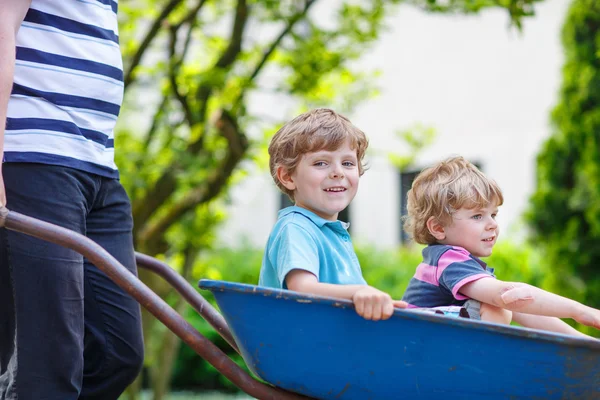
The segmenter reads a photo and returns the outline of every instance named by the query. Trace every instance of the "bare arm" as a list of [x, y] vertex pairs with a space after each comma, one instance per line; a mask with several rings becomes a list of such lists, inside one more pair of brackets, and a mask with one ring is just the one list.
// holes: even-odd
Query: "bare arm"
[[394, 300], [386, 293], [367, 285], [342, 285], [322, 283], [318, 281], [317, 277], [311, 273], [304, 270], [296, 269], [289, 272], [285, 278], [288, 289], [300, 292], [345, 299], [353, 301], [357, 313], [366, 319], [371, 320], [388, 319], [393, 313], [394, 307], [402, 308], [406, 308], [406, 303], [402, 301]]
[[[26, 14], [32, 0], [0, 0], [0, 163], [4, 157], [4, 136], [7, 114], [7, 108], [13, 82], [16, 47], [15, 41], [18, 30]], [[0, 206], [6, 205], [6, 198], [1, 168], [0, 169]]]
[[476, 300], [499, 307], [523, 313], [549, 317], [566, 318], [571, 318], [585, 325], [600, 329], [600, 311], [584, 305], [578, 302], [546, 291], [527, 284], [515, 282], [505, 282], [490, 278], [485, 278], [466, 284], [460, 289], [460, 293]]
[[513, 321], [521, 325], [529, 328], [545, 330], [574, 336], [578, 336], [595, 339], [578, 331], [560, 319], [555, 317], [551, 317], [528, 314], [516, 312], [513, 312]]

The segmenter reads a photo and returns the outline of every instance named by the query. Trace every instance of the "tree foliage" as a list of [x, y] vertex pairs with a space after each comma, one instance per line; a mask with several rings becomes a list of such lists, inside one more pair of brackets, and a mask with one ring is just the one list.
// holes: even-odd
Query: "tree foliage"
[[533, 229], [536, 242], [546, 250], [548, 264], [556, 271], [554, 281], [561, 291], [596, 307], [600, 306], [600, 278], [598, 274], [600, 262], [600, 217], [600, 2], [593, 0], [573, 0], [563, 28], [562, 38], [566, 60], [563, 69], [563, 80], [559, 103], [552, 112], [554, 132], [545, 144], [537, 159], [537, 189], [532, 198], [528, 219]]
[[[271, 134], [279, 123], [267, 110], [256, 110], [253, 99], [268, 95], [274, 105], [283, 98], [294, 100], [297, 109], [319, 106], [332, 106], [343, 112], [350, 112], [358, 103], [376, 92], [373, 73], [358, 69], [355, 63], [377, 39], [384, 28], [385, 19], [402, 0], [342, 0], [334, 2], [318, 0], [124, 0], [120, 2], [120, 38], [124, 56], [125, 102], [117, 133], [117, 160], [123, 181], [132, 200], [135, 246], [142, 252], [167, 258], [186, 275], [193, 268], [200, 250], [210, 246], [214, 238], [214, 228], [224, 217], [218, 203], [226, 196], [228, 186], [243, 175], [244, 162], [260, 159], [266, 135]], [[519, 26], [523, 16], [532, 15], [534, 3], [542, 0], [407, 0], [403, 2], [430, 12], [455, 13], [474, 13], [492, 7], [507, 9], [512, 23]], [[162, 371], [149, 376], [168, 377], [170, 368], [162, 353], [173, 351], [173, 342], [149, 334], [156, 331], [151, 318], [144, 318], [148, 363], [159, 363]], [[142, 279], [163, 298], [169, 291], [157, 280], [142, 273]], [[154, 389], [164, 391], [166, 382]]]
[[[321, 2], [317, 0], [227, 0], [218, 2], [203, 0], [131, 0], [122, 2], [121, 38], [124, 51], [126, 100], [125, 111], [144, 108], [136, 117], [147, 120], [135, 123], [125, 117], [119, 132], [119, 164], [133, 203], [136, 245], [150, 254], [160, 254], [170, 248], [167, 236], [170, 229], [221, 193], [241, 161], [252, 154], [248, 131], [251, 127], [267, 128], [261, 122], [267, 112], [251, 113], [247, 102], [253, 93], [275, 92], [293, 96], [306, 106], [341, 104], [348, 110], [372, 91], [371, 74], [351, 69], [353, 64], [377, 38], [383, 27], [384, 18], [400, 0], [350, 1], [339, 2], [329, 18], [312, 12]], [[498, 6], [506, 8], [517, 24], [521, 17], [531, 13], [534, 0], [410, 0], [413, 5], [435, 12], [475, 12], [485, 7]]]

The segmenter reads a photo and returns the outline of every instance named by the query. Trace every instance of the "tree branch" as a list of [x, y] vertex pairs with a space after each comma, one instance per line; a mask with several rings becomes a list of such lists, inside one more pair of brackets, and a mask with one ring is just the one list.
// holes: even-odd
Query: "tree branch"
[[124, 78], [124, 87], [125, 89], [133, 82], [134, 78], [133, 72], [140, 63], [142, 58], [151, 42], [157, 35], [163, 22], [170, 14], [183, 0], [171, 0], [163, 9], [150, 28], [134, 55]]
[[187, 94], [181, 93], [177, 81], [177, 76], [188, 48], [184, 48], [180, 56], [176, 55], [177, 33], [178, 27], [174, 26], [169, 30], [170, 34], [169, 49], [170, 59], [168, 71], [168, 75], [172, 90], [175, 97], [180, 104], [184, 112], [185, 117], [191, 127], [195, 124], [195, 120], [194, 115], [187, 100]]
[[[176, 188], [175, 172], [179, 166], [177, 162], [170, 169], [164, 172], [155, 185], [147, 194], [144, 199], [134, 204], [133, 209], [134, 223], [140, 230], [150, 217], [164, 202], [173, 192]], [[213, 69], [224, 68], [230, 67], [240, 53], [244, 29], [248, 16], [248, 9], [246, 0], [239, 0], [237, 4], [235, 20], [233, 25], [230, 44], [216, 63]], [[199, 96], [200, 109], [194, 116], [194, 121], [205, 121], [208, 108], [208, 101], [212, 93], [213, 87], [212, 83], [205, 83], [199, 87]], [[201, 134], [199, 138], [188, 145], [186, 152], [190, 154], [195, 154], [203, 148], [205, 134]]]
[[143, 154], [147, 156], [148, 152], [160, 123], [161, 123], [164, 116], [164, 110], [168, 104], [169, 98], [168, 94], [165, 94], [160, 104], [156, 110], [152, 123], [147, 133], [144, 141]]
[[216, 63], [216, 68], [227, 68], [234, 62], [241, 50], [242, 41], [244, 29], [248, 18], [248, 8], [246, 0], [239, 0], [237, 4], [235, 18], [231, 34], [229, 45]]
[[290, 18], [282, 31], [271, 44], [267, 49], [253, 71], [244, 81], [245, 81], [239, 95], [235, 100], [233, 104], [233, 110], [237, 109], [243, 99], [245, 91], [251, 84], [258, 75], [266, 63], [285, 37], [291, 32], [296, 23], [305, 17], [310, 7], [314, 4], [316, 0], [308, 0], [301, 11]]
[[206, 2], [206, 0], [200, 0], [195, 8], [192, 9], [179, 23], [179, 25], [188, 24], [192, 25], [193, 26], [195, 25], [196, 17], [199, 12], [203, 6]]
[[[200, 0], [195, 8], [194, 8], [183, 18], [176, 24], [173, 25], [170, 30], [170, 45], [169, 52], [171, 61], [169, 64], [169, 79], [175, 96], [181, 105], [189, 125], [193, 126], [197, 121], [187, 100], [187, 94], [182, 93], [177, 82], [177, 76], [184, 61], [187, 53], [190, 46], [192, 33], [197, 24], [197, 15], [207, 0]], [[184, 41], [183, 48], [180, 55], [176, 54], [177, 34], [180, 28], [186, 24], [190, 25]]]
[[218, 195], [226, 184], [236, 167], [243, 157], [248, 147], [248, 142], [246, 137], [239, 129], [234, 119], [227, 112], [223, 111], [216, 125], [222, 136], [229, 142], [229, 151], [221, 166], [213, 169], [213, 173], [207, 179], [206, 184], [198, 187], [191, 191], [183, 198], [175, 204], [171, 206], [166, 214], [140, 232], [139, 237], [139, 241], [146, 249], [159, 249], [163, 247], [163, 239], [165, 231], [179, 220], [183, 215], [192, 210], [200, 204], [208, 202]]
[[[215, 70], [229, 68], [237, 58], [241, 51], [244, 31], [249, 16], [249, 12], [246, 0], [239, 0], [237, 4], [235, 17], [229, 44], [227, 48], [220, 57], [212, 69]], [[214, 85], [209, 82], [204, 82], [198, 89], [197, 96], [200, 107], [199, 114], [200, 120], [205, 120], [208, 108], [208, 102], [213, 90]], [[201, 135], [198, 139], [189, 145], [188, 150], [193, 155], [203, 148], [205, 135]]]
[[151, 215], [162, 205], [166, 198], [172, 195], [176, 188], [176, 180], [175, 173], [173, 168], [168, 168], [163, 174], [149, 192], [141, 199], [135, 201], [132, 205], [132, 212], [134, 223], [134, 237], [139, 238], [138, 232], [142, 229]]
[[155, 112], [153, 118], [152, 123], [145, 136], [144, 142], [142, 150], [142, 157], [139, 158], [136, 163], [136, 168], [138, 171], [142, 169], [148, 155], [148, 152], [153, 141], [156, 133], [163, 119], [164, 115], [164, 110], [168, 103], [169, 99], [169, 94], [163, 96], [163, 98], [160, 103]]

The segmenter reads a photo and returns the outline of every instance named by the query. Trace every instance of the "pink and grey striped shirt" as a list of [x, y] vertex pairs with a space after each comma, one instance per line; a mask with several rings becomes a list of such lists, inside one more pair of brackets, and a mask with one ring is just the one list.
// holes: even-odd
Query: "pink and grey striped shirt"
[[411, 280], [402, 299], [408, 303], [410, 307], [432, 307], [456, 305], [463, 305], [469, 298], [460, 293], [460, 289], [466, 284], [484, 278], [495, 277], [493, 268], [487, 266], [484, 262], [461, 247], [437, 244], [433, 244], [423, 249], [423, 260], [417, 268], [415, 274]]

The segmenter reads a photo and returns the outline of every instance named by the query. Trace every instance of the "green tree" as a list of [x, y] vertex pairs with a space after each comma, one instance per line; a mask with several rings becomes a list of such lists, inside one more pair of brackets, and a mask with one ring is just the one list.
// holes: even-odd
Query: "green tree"
[[[119, 126], [117, 160], [124, 183], [132, 200], [136, 249], [148, 254], [166, 257], [186, 275], [194, 268], [199, 251], [211, 245], [215, 226], [224, 218], [219, 205], [231, 183], [243, 175], [243, 160], [257, 160], [264, 156], [264, 140], [281, 121], [266, 120], [264, 112], [251, 111], [252, 96], [267, 93], [277, 93], [295, 100], [299, 109], [327, 105], [348, 113], [362, 100], [375, 94], [373, 73], [357, 70], [353, 64], [377, 39], [384, 26], [384, 19], [401, 0], [348, 0], [333, 2], [310, 0], [125, 0], [120, 2], [120, 34], [125, 66], [125, 107]], [[179, 343], [155, 326], [152, 318], [144, 318], [147, 347], [147, 359], [156, 399], [161, 399], [167, 389], [173, 357]], [[533, 14], [533, 4], [539, 0], [406, 0], [403, 2], [431, 12], [456, 13], [475, 13], [485, 8], [498, 7], [506, 9], [513, 23], [519, 27], [522, 17]], [[163, 298], [169, 292], [156, 278], [142, 274], [142, 279]]]
[[553, 272], [548, 283], [565, 294], [576, 298], [591, 306], [600, 307], [600, 278], [598, 274], [600, 262], [600, 174], [600, 2], [593, 0], [574, 0], [571, 5], [562, 31], [562, 40], [566, 59], [563, 68], [563, 80], [559, 102], [552, 112], [553, 134], [546, 142], [537, 159], [537, 184], [528, 215], [536, 245], [543, 247], [547, 256], [547, 262]]
[[432, 127], [418, 124], [408, 129], [395, 132], [395, 136], [399, 138], [407, 149], [402, 154], [395, 151], [388, 152], [387, 155], [390, 162], [400, 171], [404, 171], [413, 164], [421, 152], [433, 143], [436, 137], [436, 130]]

